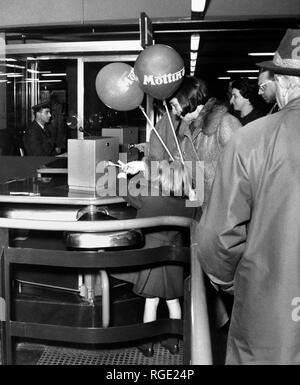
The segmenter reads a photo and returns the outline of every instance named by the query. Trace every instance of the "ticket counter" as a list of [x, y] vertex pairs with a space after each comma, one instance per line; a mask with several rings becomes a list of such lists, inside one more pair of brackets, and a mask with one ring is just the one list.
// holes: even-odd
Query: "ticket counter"
[[[2, 306], [2, 331], [7, 343], [4, 347], [4, 354], [8, 363], [12, 363], [13, 355], [11, 341], [15, 336], [33, 338], [42, 335], [53, 340], [97, 343], [104, 342], [133, 340], [137, 338], [145, 338], [145, 334], [156, 335], [167, 333], [184, 334], [188, 339], [185, 343], [185, 363], [211, 363], [211, 358], [205, 297], [201, 275], [194, 248], [176, 248], [150, 252], [134, 253], [123, 244], [120, 251], [115, 254], [115, 260], [110, 259], [104, 247], [103, 254], [99, 245], [89, 250], [85, 247], [87, 240], [79, 237], [97, 233], [118, 232], [125, 232], [125, 239], [130, 247], [140, 241], [139, 230], [147, 227], [169, 225], [188, 227], [192, 224], [189, 219], [176, 217], [161, 217], [133, 220], [135, 215], [120, 196], [104, 198], [91, 191], [69, 191], [65, 173], [49, 179], [42, 176], [20, 177], [10, 178], [0, 184], [0, 219], [2, 254]], [[193, 264], [191, 272], [196, 271], [199, 275], [196, 280], [192, 278], [185, 297], [186, 308], [184, 326], [180, 320], [159, 319], [152, 325], [127, 326], [126, 333], [117, 326], [107, 328], [110, 321], [104, 314], [109, 314], [108, 308], [110, 304], [102, 300], [102, 318], [100, 324], [93, 322], [99, 319], [96, 300], [98, 294], [103, 294], [108, 288], [105, 274], [101, 273], [109, 266], [133, 266], [143, 260], [152, 263], [158, 259], [162, 262], [166, 260]], [[62, 310], [68, 314], [65, 325], [52, 325], [40, 326], [41, 319], [36, 319], [35, 314], [40, 318], [42, 301], [36, 299], [45, 288], [57, 290], [66, 285], [67, 274], [58, 274], [58, 278], [51, 270], [58, 267], [64, 269], [72, 265], [77, 272], [77, 278], [71, 277], [71, 286], [76, 281], [74, 293], [83, 300], [73, 308], [85, 307], [91, 310], [87, 317], [80, 314], [78, 323], [71, 315], [66, 300], [58, 312], [53, 303], [50, 307], [52, 314], [62, 315]], [[135, 318], [133, 323], [143, 322], [135, 317], [143, 312], [143, 302], [130, 298], [133, 305], [126, 308], [133, 310], [134, 315], [123, 310], [120, 314]], [[51, 235], [47, 245], [40, 240], [30, 235], [45, 232]], [[64, 234], [60, 247], [52, 245], [52, 234], [58, 233]], [[39, 276], [40, 265], [49, 270], [48, 274]], [[99, 288], [95, 269], [100, 273], [101, 287]], [[108, 215], [110, 220], [101, 220], [98, 215]], [[32, 272], [30, 266], [39, 265], [37, 271]], [[41, 241], [35, 248], [29, 242]], [[200, 300], [196, 292], [200, 289], [203, 293]], [[195, 340], [195, 331], [202, 342]], [[12, 308], [13, 294], [17, 300]], [[70, 262], [75, 254], [76, 264]], [[18, 267], [13, 274], [11, 266]], [[192, 306], [191, 300], [198, 305]], [[45, 316], [49, 318], [49, 311]], [[60, 319], [58, 323], [65, 322]]]

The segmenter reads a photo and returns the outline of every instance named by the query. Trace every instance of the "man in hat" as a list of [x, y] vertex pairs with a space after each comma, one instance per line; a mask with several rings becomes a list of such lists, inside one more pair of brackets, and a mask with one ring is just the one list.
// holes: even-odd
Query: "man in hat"
[[25, 134], [23, 139], [25, 148], [26, 155], [37, 156], [48, 156], [55, 155], [54, 141], [49, 131], [46, 127], [46, 124], [50, 121], [51, 117], [50, 107], [49, 103], [45, 102], [44, 103], [40, 103], [32, 107], [34, 119]]
[[210, 198], [199, 224], [198, 253], [201, 265], [213, 283], [234, 294], [234, 302], [228, 336], [226, 358], [226, 364], [300, 364], [300, 223], [299, 219], [300, 205], [300, 48], [300, 29], [288, 29], [272, 61], [260, 63], [261, 67], [271, 70], [275, 73], [276, 97], [280, 109], [277, 113], [255, 120], [236, 132], [228, 143], [219, 162]]

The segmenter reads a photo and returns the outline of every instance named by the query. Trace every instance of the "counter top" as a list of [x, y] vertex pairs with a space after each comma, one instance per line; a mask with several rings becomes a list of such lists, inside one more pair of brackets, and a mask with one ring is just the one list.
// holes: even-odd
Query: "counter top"
[[4, 202], [15, 203], [45, 204], [64, 205], [103, 205], [115, 203], [124, 202], [124, 199], [120, 197], [104, 197], [98, 196], [96, 191], [70, 190], [67, 183], [67, 176], [63, 175], [47, 178], [39, 178], [35, 177], [31, 178], [21, 178], [11, 179], [1, 183], [0, 186], [0, 203]]

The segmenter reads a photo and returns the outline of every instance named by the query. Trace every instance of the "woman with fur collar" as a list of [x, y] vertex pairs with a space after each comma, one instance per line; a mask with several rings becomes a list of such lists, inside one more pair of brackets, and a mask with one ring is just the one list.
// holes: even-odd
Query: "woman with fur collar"
[[[228, 108], [214, 98], [208, 99], [206, 85], [204, 81], [191, 76], [186, 76], [180, 88], [175, 95], [170, 101], [172, 108], [172, 120], [182, 153], [184, 161], [192, 161], [193, 168], [190, 172], [192, 180], [195, 181], [195, 171], [194, 162], [199, 161], [204, 161], [204, 204], [207, 202], [214, 177], [219, 157], [225, 145], [233, 134], [241, 125], [240, 121], [228, 112]], [[157, 124], [156, 128], [174, 158], [179, 158], [179, 154], [167, 115], [165, 114]], [[170, 158], [155, 134], [150, 135], [149, 156], [150, 160], [157, 160], [168, 159]]]

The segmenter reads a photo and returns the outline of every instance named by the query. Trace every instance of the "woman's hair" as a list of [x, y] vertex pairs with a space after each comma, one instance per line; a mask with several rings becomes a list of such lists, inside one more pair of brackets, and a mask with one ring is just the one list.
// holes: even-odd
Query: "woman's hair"
[[231, 87], [237, 89], [244, 98], [249, 100], [252, 105], [254, 105], [256, 101], [258, 92], [257, 85], [257, 84], [252, 83], [246, 78], [241, 78], [234, 80]]
[[159, 117], [161, 117], [166, 111], [165, 109], [162, 101], [157, 99], [153, 99], [153, 103], [152, 103], [155, 114]]
[[201, 79], [191, 76], [186, 75], [179, 89], [175, 94], [174, 97], [176, 97], [182, 108], [182, 116], [184, 116], [188, 113], [195, 111], [198, 105], [205, 104], [208, 99], [208, 93], [206, 83]]

